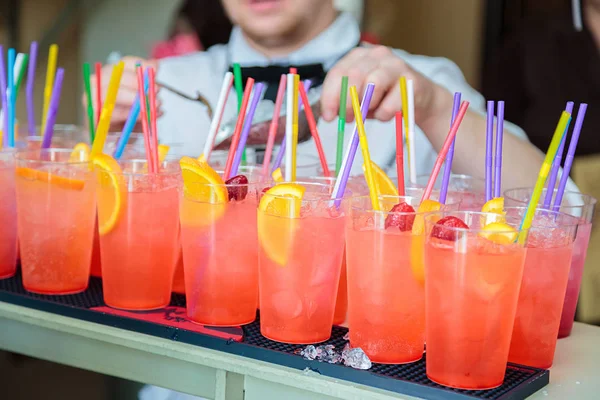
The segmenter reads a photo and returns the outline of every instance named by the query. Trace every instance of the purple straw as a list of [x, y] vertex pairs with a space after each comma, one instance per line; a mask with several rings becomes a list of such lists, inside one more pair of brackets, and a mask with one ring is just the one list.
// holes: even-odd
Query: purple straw
[[4, 50], [2, 45], [0, 45], [0, 97], [2, 101], [2, 104], [5, 109], [3, 121], [0, 121], [0, 127], [4, 134], [5, 139], [7, 135], [8, 121], [8, 110], [9, 100], [7, 94], [6, 72], [4, 54]]
[[495, 171], [494, 182], [494, 193], [493, 197], [497, 198], [501, 197], [501, 185], [502, 157], [503, 135], [504, 113], [504, 101], [499, 101], [497, 107], [497, 114], [496, 137], [495, 157], [494, 164]]
[[46, 127], [43, 137], [42, 145], [42, 149], [46, 149], [50, 148], [51, 143], [54, 129], [54, 126], [60, 102], [61, 91], [64, 74], [64, 68], [58, 68], [55, 79], [54, 85], [50, 102], [48, 109]]
[[257, 83], [254, 89], [254, 94], [248, 111], [245, 119], [238, 146], [235, 154], [229, 178], [233, 177], [237, 175], [242, 156], [249, 134], [258, 104], [262, 97], [265, 87], [263, 83]]
[[[334, 189], [335, 197], [334, 205], [338, 208], [341, 203], [352, 166], [359, 144], [359, 138], [356, 123], [347, 153], [342, 163], [341, 170], [336, 181]], [[373, 83], [368, 83], [361, 104], [361, 113], [364, 121], [366, 121], [367, 116], [375, 86]]]
[[[440, 199], [440, 203], [445, 204], [449, 183], [450, 178], [454, 151], [456, 136], [452, 142], [446, 156], [444, 170], [439, 199]], [[457, 91], [454, 95], [453, 106], [451, 118], [451, 122], [450, 126], [452, 126], [457, 115], [460, 107], [461, 99], [461, 93]]]
[[[273, 165], [272, 172], [273, 172], [280, 167], [284, 157], [286, 148], [286, 137], [284, 133], [283, 138]], [[306, 92], [308, 93], [309, 89], [311, 88], [312, 82], [311, 80], [307, 80], [303, 82], [303, 84]], [[299, 110], [303, 109], [302, 101], [299, 101]]]
[[28, 70], [26, 92], [26, 103], [28, 119], [28, 132], [30, 136], [34, 136], [36, 134], [35, 125], [34, 91], [35, 83], [36, 67], [38, 47], [37, 42], [33, 41], [30, 46], [30, 52]]
[[487, 101], [487, 114], [486, 137], [486, 147], [485, 170], [485, 192], [486, 202], [492, 199], [492, 164], [493, 142], [493, 133], [494, 111], [494, 101]]
[[[548, 182], [545, 199], [544, 198], [543, 209], [549, 209], [552, 202], [552, 198], [554, 194], [554, 190], [556, 183], [564, 149], [568, 133], [569, 126], [572, 119], [569, 119], [562, 137], [557, 153], [553, 162]], [[568, 102], [565, 109], [569, 114], [573, 113], [574, 102]]]
[[553, 210], [558, 211], [560, 207], [572, 165], [578, 141], [581, 131], [588, 104], [582, 103], [579, 107], [576, 121], [573, 133], [568, 150], [563, 171], [561, 177], [554, 203]]

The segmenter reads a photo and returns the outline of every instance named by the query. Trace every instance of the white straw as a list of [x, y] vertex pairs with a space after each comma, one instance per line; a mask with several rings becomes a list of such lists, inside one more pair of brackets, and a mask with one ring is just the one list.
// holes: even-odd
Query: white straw
[[227, 72], [224, 77], [215, 112], [209, 130], [208, 136], [204, 144], [203, 155], [206, 161], [208, 162], [210, 156], [213, 148], [215, 139], [221, 123], [227, 100], [233, 84], [233, 75], [231, 72]]
[[408, 132], [410, 144], [410, 156], [408, 157], [410, 161], [410, 183], [416, 183], [417, 179], [416, 160], [416, 145], [414, 137], [415, 127], [415, 121], [414, 116], [415, 112], [414, 91], [414, 84], [413, 80], [408, 79], [407, 82], [408, 111], [408, 126], [409, 130]]
[[[22, 67], [24, 62], [24, 58], [25, 54], [23, 53], [18, 53], [15, 59], [15, 62], [13, 70], [14, 71], [13, 75], [14, 79], [13, 79], [15, 90], [17, 90], [16, 85], [17, 87], [17, 82], [19, 77], [20, 71]], [[4, 121], [4, 108], [3, 108], [1, 109], [0, 110], [0, 121]], [[0, 130], [1, 132], [2, 128], [0, 125]]]
[[286, 121], [285, 138], [286, 142], [285, 157], [285, 180], [289, 182], [292, 180], [292, 164], [293, 136], [292, 132], [293, 128], [293, 120], [292, 116], [293, 112], [294, 94], [294, 74], [287, 74], [286, 99]]

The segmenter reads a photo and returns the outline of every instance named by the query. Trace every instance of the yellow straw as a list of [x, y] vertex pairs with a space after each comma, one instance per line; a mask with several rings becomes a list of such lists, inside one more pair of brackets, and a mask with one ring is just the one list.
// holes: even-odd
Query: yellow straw
[[379, 202], [379, 194], [374, 177], [367, 139], [361, 112], [359, 99], [356, 87], [352, 86], [350, 89], [350, 93], [355, 120], [360, 142], [361, 149], [363, 157], [365, 176], [369, 190], [369, 193], [373, 210], [377, 211], [381, 210]]
[[43, 110], [42, 119], [41, 123], [42, 129], [40, 133], [42, 136], [45, 131], [47, 115], [50, 103], [54, 81], [56, 73], [57, 65], [57, 60], [59, 48], [56, 44], [50, 46], [48, 59], [46, 79], [45, 83], [44, 92]]
[[291, 170], [292, 181], [296, 181], [296, 173], [297, 159], [296, 155], [297, 151], [298, 135], [298, 113], [299, 81], [299, 75], [295, 73], [294, 77], [293, 94], [293, 106], [292, 129], [292, 152], [291, 150], [292, 157], [291, 164], [292, 172]]
[[409, 132], [409, 116], [408, 98], [406, 78], [403, 76], [399, 79], [400, 83], [401, 99], [402, 105], [403, 117], [405, 137], [406, 147], [407, 145], [407, 156], [408, 176], [412, 176], [411, 173], [411, 153], [410, 148], [411, 144], [409, 138], [408, 132]]
[[119, 87], [124, 68], [124, 62], [120, 62], [114, 66], [112, 72], [108, 89], [101, 113], [99, 121], [96, 129], [96, 133], [90, 154], [90, 158], [102, 153], [107, 136], [112, 114], [114, 108]]
[[555, 131], [550, 145], [540, 170], [538, 177], [521, 226], [521, 232], [519, 236], [519, 243], [524, 244], [527, 232], [531, 227], [537, 206], [543, 189], [550, 171], [564, 132], [571, 117], [570, 113], [563, 111]]

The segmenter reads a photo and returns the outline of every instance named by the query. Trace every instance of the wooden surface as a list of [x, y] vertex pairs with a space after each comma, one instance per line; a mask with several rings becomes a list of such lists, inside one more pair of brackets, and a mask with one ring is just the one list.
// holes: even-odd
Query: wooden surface
[[[380, 400], [413, 398], [339, 380], [217, 351], [60, 316], [0, 302], [0, 349], [105, 374], [155, 385], [212, 399], [226, 400], [251, 400], [284, 398], [294, 400], [307, 398], [321, 400], [344, 399], [367, 399]], [[557, 400], [561, 399], [596, 399], [600, 388], [600, 328], [576, 323], [572, 337], [559, 341], [555, 365], [551, 371], [551, 384], [530, 398], [535, 399]]]

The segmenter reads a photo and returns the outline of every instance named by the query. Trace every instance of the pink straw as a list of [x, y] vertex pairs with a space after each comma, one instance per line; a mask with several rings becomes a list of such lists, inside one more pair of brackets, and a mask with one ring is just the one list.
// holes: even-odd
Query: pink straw
[[235, 176], [238, 174], [238, 170], [246, 144], [252, 124], [253, 120], [258, 104], [261, 99], [263, 95], [264, 89], [264, 83], [257, 83], [254, 89], [254, 93], [251, 104], [245, 119], [238, 146], [235, 154], [233, 163], [231, 171], [231, 176]]
[[[448, 153], [446, 157], [439, 199], [441, 204], [445, 204], [448, 190], [451, 173], [454, 151], [455, 144], [455, 140], [453, 140], [449, 149]], [[461, 93], [457, 91], [454, 95], [450, 127], [454, 122], [458, 113], [458, 112], [461, 101]]]
[[279, 123], [279, 118], [282, 104], [285, 93], [287, 77], [285, 74], [282, 74], [280, 80], [272, 120], [270, 126], [268, 139], [263, 162], [263, 166], [262, 171], [263, 175], [268, 175], [268, 171], [271, 159], [271, 158]]
[[157, 119], [156, 96], [155, 71], [153, 67], [148, 67], [149, 83], [149, 89], [150, 115], [151, 127], [150, 131], [151, 137], [151, 143], [152, 157], [154, 165], [154, 172], [157, 173], [160, 169], [158, 158], [158, 140]]
[[405, 194], [404, 174], [403, 139], [403, 128], [402, 124], [403, 120], [403, 116], [402, 111], [398, 111], [395, 115], [396, 133], [396, 162], [397, 170], [398, 190], [399, 196], [404, 196]]
[[250, 95], [252, 91], [254, 84], [254, 78], [248, 78], [243, 96], [242, 103], [239, 112], [233, 136], [231, 142], [223, 178], [227, 181], [231, 176], [230, 174], [232, 169], [234, 158], [237, 148], [239, 144], [241, 131], [242, 130], [246, 112], [248, 106]]
[[455, 137], [470, 104], [468, 101], [463, 101], [461, 105], [457, 116], [449, 132], [441, 150], [438, 155], [431, 175], [422, 197], [421, 203], [425, 200], [429, 199], [440, 170], [451, 144]]
[[321, 164], [323, 171], [324, 177], [330, 177], [330, 172], [328, 167], [327, 162], [323, 148], [317, 128], [315, 118], [307, 96], [306, 91], [303, 85], [299, 85], [299, 90], [300, 96], [304, 105], [305, 113], [311, 134], [315, 143]]
[[494, 101], [487, 101], [487, 113], [486, 136], [486, 145], [485, 168], [485, 196], [486, 202], [492, 199], [492, 173], [493, 151], [493, 133], [494, 111]]
[[[554, 190], [559, 171], [563, 153], [567, 138], [569, 126], [571, 121], [571, 118], [566, 126], [565, 130], [561, 139], [560, 145], [554, 160], [553, 161], [552, 167], [548, 181], [545, 199], [544, 198], [543, 209], [549, 209], [554, 195]], [[567, 102], [565, 111], [572, 115], [573, 111], [574, 103], [572, 102]]]
[[501, 181], [502, 159], [503, 132], [504, 116], [504, 101], [499, 101], [497, 107], [496, 141], [495, 148], [495, 155], [494, 166], [495, 170], [494, 183], [494, 198], [498, 198], [501, 197]]

